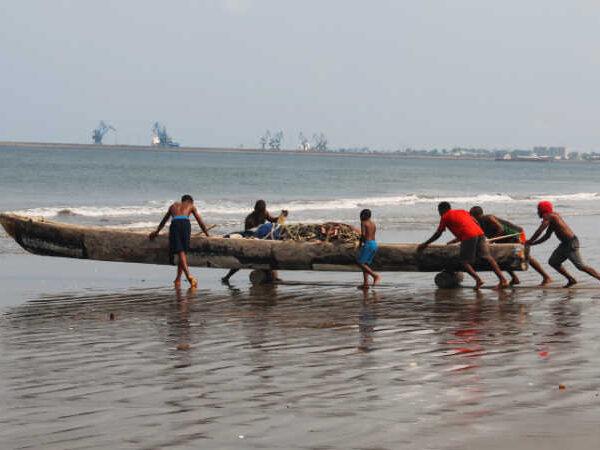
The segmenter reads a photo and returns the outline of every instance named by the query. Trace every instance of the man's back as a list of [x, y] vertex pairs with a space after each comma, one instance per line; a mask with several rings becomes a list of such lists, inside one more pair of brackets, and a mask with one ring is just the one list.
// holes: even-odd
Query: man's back
[[455, 210], [451, 209], [444, 214], [441, 218], [439, 229], [443, 231], [446, 227], [462, 242], [463, 242], [477, 236], [484, 234], [483, 230], [471, 215], [465, 210]]
[[170, 208], [170, 212], [172, 216], [189, 216], [191, 213], [194, 207], [193, 203], [187, 202], [176, 202], [172, 204]]
[[554, 231], [558, 239], [562, 242], [566, 242], [572, 240], [575, 236], [575, 235], [570, 228], [562, 218], [556, 213], [552, 213], [545, 216], [543, 220], [549, 220], [550, 224], [549, 223], [550, 228]]

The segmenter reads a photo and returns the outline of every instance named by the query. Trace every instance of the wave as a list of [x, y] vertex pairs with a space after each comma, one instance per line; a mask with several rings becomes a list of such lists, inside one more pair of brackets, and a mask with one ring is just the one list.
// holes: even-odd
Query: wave
[[[421, 195], [411, 194], [399, 196], [392, 196], [314, 200], [294, 200], [286, 202], [275, 202], [270, 204], [269, 208], [274, 214], [281, 209], [287, 209], [293, 212], [348, 210], [367, 207], [406, 206], [422, 204], [430, 204], [446, 201], [453, 203], [481, 204], [492, 203], [534, 203], [541, 200], [558, 201], [588, 201], [600, 199], [600, 194], [591, 192], [581, 192], [583, 193], [542, 195], [536, 194], [522, 196], [498, 193], [494, 194], [461, 195], [449, 196]], [[159, 216], [165, 213], [171, 201], [151, 201], [144, 205], [110, 206], [70, 206], [64, 205], [53, 207], [44, 207], [13, 211], [14, 214], [29, 216], [39, 216], [48, 218], [59, 216], [78, 216], [94, 218]], [[197, 201], [196, 204], [201, 214], [217, 216], [242, 216], [250, 212], [252, 206], [247, 202], [221, 201]]]

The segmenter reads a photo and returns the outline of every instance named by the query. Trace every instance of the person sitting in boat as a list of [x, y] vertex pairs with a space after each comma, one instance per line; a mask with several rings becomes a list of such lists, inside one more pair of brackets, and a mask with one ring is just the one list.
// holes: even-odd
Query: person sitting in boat
[[[479, 206], [473, 206], [469, 212], [471, 215], [480, 225], [485, 234], [486, 238], [491, 239], [495, 239], [495, 243], [519, 243], [524, 244], [526, 241], [525, 233], [523, 228], [508, 221], [490, 214], [484, 216], [483, 209]], [[529, 262], [533, 269], [541, 275], [543, 279], [540, 286], [544, 286], [551, 282], [551, 278], [538, 261], [530, 256]], [[514, 271], [508, 270], [511, 279], [510, 284], [515, 285], [520, 284], [520, 280]], [[500, 237], [507, 236], [504, 238]]]
[[178, 262], [177, 275], [174, 284], [178, 290], [181, 286], [181, 279], [182, 273], [185, 273], [187, 279], [192, 287], [197, 287], [197, 281], [190, 275], [186, 255], [189, 249], [191, 233], [191, 224], [188, 215], [193, 214], [200, 227], [207, 237], [210, 237], [208, 230], [196, 208], [192, 197], [186, 194], [182, 196], [181, 202], [176, 202], [171, 205], [155, 231], [149, 234], [149, 240], [154, 240], [169, 219], [172, 218], [169, 230], [169, 245], [171, 258], [178, 254]]
[[[254, 210], [245, 218], [244, 227], [244, 232], [240, 233], [245, 237], [253, 237], [256, 235], [251, 231], [255, 228], [259, 227], [268, 221], [272, 224], [276, 224], [281, 218], [285, 218], [288, 214], [288, 210], [282, 210], [279, 217], [275, 217], [271, 216], [267, 209], [265, 200], [259, 200], [255, 202]], [[222, 278], [222, 283], [228, 283], [230, 279], [240, 269], [231, 269], [226, 276]], [[278, 277], [277, 271], [269, 271], [269, 279], [280, 281]]]
[[484, 283], [472, 266], [477, 259], [482, 259], [489, 263], [499, 280], [499, 284], [492, 289], [497, 290], [510, 286], [502, 274], [494, 258], [491, 256], [487, 242], [483, 231], [479, 225], [467, 211], [463, 210], [453, 210], [449, 202], [440, 202], [438, 205], [438, 212], [441, 218], [438, 228], [434, 234], [425, 242], [419, 245], [417, 249], [417, 253], [422, 253], [428, 245], [437, 240], [447, 228], [456, 236], [460, 242], [460, 260], [466, 272], [473, 277], [476, 282], [475, 289], [478, 290]]

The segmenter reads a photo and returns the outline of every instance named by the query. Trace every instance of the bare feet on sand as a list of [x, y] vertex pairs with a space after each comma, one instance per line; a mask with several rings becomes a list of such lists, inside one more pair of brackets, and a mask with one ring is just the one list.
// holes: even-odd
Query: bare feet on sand
[[563, 288], [568, 288], [574, 286], [576, 283], [577, 285], [577, 280], [573, 279], [570, 279], [567, 284], [564, 285]]
[[172, 283], [174, 283], [174, 287], [177, 289], [180, 289], [181, 287], [181, 280], [176, 280]]
[[357, 289], [362, 290], [369, 290], [369, 285], [362, 284], [358, 286], [357, 285]]
[[474, 290], [479, 290], [485, 283], [486, 282], [481, 279], [477, 281], [476, 282], [476, 286], [475, 284]]
[[506, 281], [502, 282], [499, 283], [499, 284], [492, 288], [492, 290], [497, 291], [498, 291], [505, 288], [509, 287], [511, 285]]
[[371, 285], [375, 286], [380, 280], [382, 278], [378, 275], [376, 275], [373, 280], [373, 284]]
[[521, 284], [521, 282], [519, 278], [515, 277], [513, 277], [510, 282], [511, 287], [512, 286]]
[[198, 284], [197, 280], [194, 278], [192, 277], [188, 280], [192, 288], [196, 288]]
[[539, 285], [541, 287], [548, 285], [552, 280], [552, 278], [550, 277], [545, 277]]

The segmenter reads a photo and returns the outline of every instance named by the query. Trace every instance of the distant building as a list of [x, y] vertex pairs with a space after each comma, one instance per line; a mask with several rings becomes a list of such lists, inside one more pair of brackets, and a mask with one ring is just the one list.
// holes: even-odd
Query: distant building
[[541, 157], [548, 157], [566, 159], [568, 155], [565, 147], [545, 147], [539, 146], [541, 147], [534, 147], [533, 150], [534, 153]]

